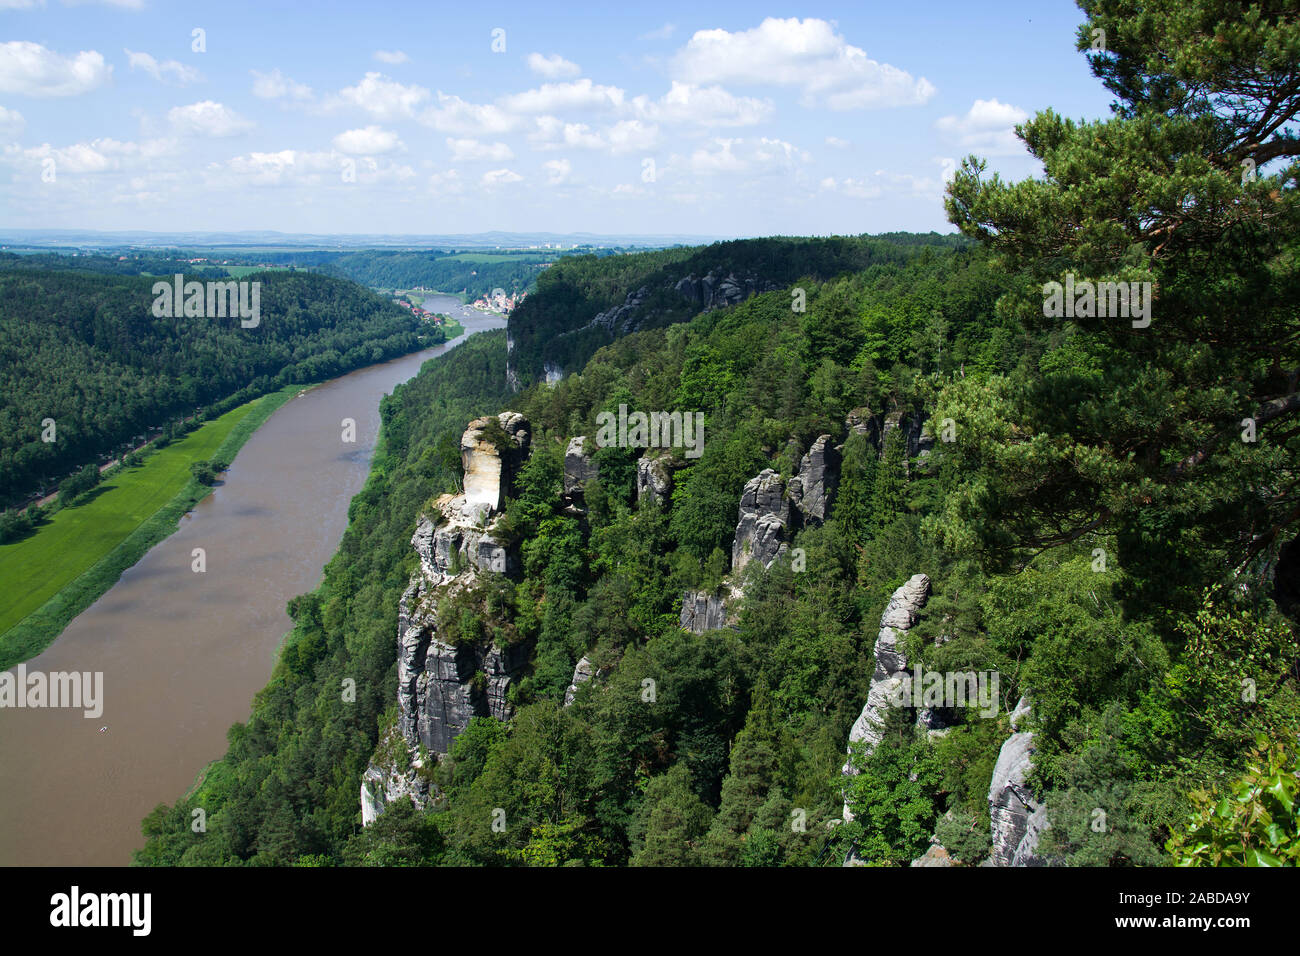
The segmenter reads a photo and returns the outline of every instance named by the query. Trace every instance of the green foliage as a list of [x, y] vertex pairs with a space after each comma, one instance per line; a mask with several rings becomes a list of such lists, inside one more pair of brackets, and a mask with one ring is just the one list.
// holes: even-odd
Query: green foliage
[[1246, 773], [1233, 782], [1219, 799], [1203, 791], [1192, 793], [1191, 800], [1194, 808], [1185, 829], [1172, 835], [1166, 846], [1176, 866], [1300, 866], [1300, 760], [1280, 742], [1271, 743], [1261, 735], [1249, 757]]

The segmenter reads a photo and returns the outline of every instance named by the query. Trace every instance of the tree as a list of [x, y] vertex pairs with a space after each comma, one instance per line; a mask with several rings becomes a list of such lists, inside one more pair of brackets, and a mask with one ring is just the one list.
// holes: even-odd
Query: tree
[[[1300, 343], [1294, 306], [1300, 295], [1297, 239], [1300, 211], [1296, 188], [1300, 143], [1289, 130], [1300, 109], [1300, 26], [1293, 5], [1277, 0], [1244, 7], [1222, 0], [1147, 3], [1136, 0], [1081, 0], [1088, 19], [1078, 35], [1094, 72], [1117, 97], [1110, 120], [1077, 123], [1045, 110], [1016, 130], [1031, 154], [1043, 162], [1044, 177], [1009, 185], [970, 156], [949, 186], [945, 208], [962, 232], [987, 244], [1020, 284], [1000, 302], [1000, 310], [1048, 336], [1048, 351], [1016, 377], [959, 381], [944, 392], [936, 416], [955, 418], [966, 480], [935, 527], [952, 546], [978, 544], [998, 560], [1107, 531], [1117, 534], [1122, 558], [1152, 599], [1177, 600], [1226, 567], [1241, 569], [1282, 543], [1300, 519], [1300, 390]], [[1116, 315], [1123, 301], [1099, 294], [1092, 308], [1081, 298], [1072, 317], [1048, 317], [1049, 283], [1124, 282], [1147, 308]]]

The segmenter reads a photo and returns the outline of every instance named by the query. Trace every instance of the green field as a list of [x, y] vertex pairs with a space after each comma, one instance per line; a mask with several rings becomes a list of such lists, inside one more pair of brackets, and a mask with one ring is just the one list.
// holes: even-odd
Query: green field
[[138, 467], [117, 470], [91, 493], [95, 496], [81, 504], [60, 510], [28, 538], [0, 546], [0, 578], [6, 585], [0, 592], [0, 670], [40, 653], [72, 619], [112, 586], [124, 571], [175, 529], [180, 517], [211, 490], [191, 478], [190, 463], [218, 457], [230, 462], [244, 442], [271, 413], [303, 388], [293, 385], [232, 410], [151, 455]]
[[285, 271], [290, 267], [284, 266], [253, 266], [225, 265], [227, 266], [217, 266], [224, 269], [231, 276], [236, 279], [241, 279], [250, 274], [256, 272], [279, 271]]

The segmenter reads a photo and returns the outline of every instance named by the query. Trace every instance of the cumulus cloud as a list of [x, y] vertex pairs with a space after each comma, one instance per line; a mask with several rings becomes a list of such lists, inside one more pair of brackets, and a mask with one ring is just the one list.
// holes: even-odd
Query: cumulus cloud
[[673, 76], [692, 84], [729, 83], [791, 87], [801, 91], [804, 105], [844, 110], [924, 104], [934, 93], [934, 87], [924, 78], [917, 79], [902, 69], [870, 59], [863, 49], [850, 45], [826, 20], [766, 18], [757, 28], [736, 32], [719, 29], [697, 31], [672, 60]]
[[416, 108], [430, 97], [429, 91], [417, 85], [406, 85], [390, 79], [379, 72], [368, 72], [356, 86], [344, 88], [339, 95], [344, 102], [367, 111], [378, 120], [385, 121], [414, 117]]
[[633, 102], [634, 109], [646, 119], [667, 124], [696, 124], [709, 127], [753, 125], [769, 118], [773, 110], [772, 102], [748, 97], [738, 97], [719, 86], [699, 87], [673, 80], [670, 91], [657, 101], [652, 101], [645, 97], [637, 97]]
[[473, 137], [511, 132], [520, 125], [520, 118], [509, 113], [495, 105], [470, 103], [457, 96], [446, 94], [439, 91], [437, 95], [437, 106], [425, 110], [419, 117], [421, 122], [443, 132]]
[[206, 100], [184, 106], [176, 107], [170, 110], [167, 115], [173, 131], [178, 134], [203, 136], [217, 138], [233, 136], [251, 129], [253, 124], [242, 116], [220, 103]]
[[533, 72], [548, 79], [556, 79], [578, 75], [580, 71], [579, 66], [557, 54], [546, 56], [535, 52], [529, 54], [526, 58], [527, 65]]
[[334, 147], [342, 153], [352, 155], [378, 155], [390, 152], [401, 147], [402, 143], [395, 132], [383, 129], [375, 124], [366, 127], [346, 131], [337, 135], [333, 140]]
[[[722, 138], [714, 139], [712, 147], [703, 147], [694, 151], [685, 165], [690, 171], [698, 174], [735, 173], [768, 174], [791, 170], [812, 158], [806, 151], [782, 139], [762, 137], [757, 139]], [[673, 167], [681, 166], [680, 162], [674, 156]]]
[[514, 155], [511, 149], [504, 143], [498, 142], [490, 144], [483, 143], [471, 138], [460, 139], [448, 137], [446, 141], [448, 147], [451, 151], [451, 162], [460, 162], [488, 161], [493, 162], [505, 162], [513, 159]]
[[63, 56], [37, 43], [25, 41], [0, 42], [0, 92], [15, 93], [39, 97], [48, 97], [78, 95], [94, 89], [109, 81], [112, 70], [98, 51], [82, 51], [72, 56]]
[[559, 83], [547, 83], [538, 88], [500, 98], [497, 103], [508, 112], [524, 114], [537, 114], [576, 110], [616, 109], [624, 105], [625, 93], [621, 88], [593, 83], [590, 79], [584, 78], [578, 81]]
[[375, 59], [386, 64], [396, 65], [405, 63], [409, 61], [408, 55], [404, 52], [400, 50], [376, 50], [373, 55]]
[[842, 149], [847, 148], [851, 145], [848, 141], [832, 135], [825, 138], [825, 143], [826, 145], [836, 149]]
[[879, 197], [883, 191], [881, 185], [870, 183], [863, 179], [845, 178], [837, 180], [833, 177], [826, 177], [820, 183], [822, 190], [837, 192], [852, 198], [870, 199]]
[[522, 181], [524, 177], [509, 169], [503, 168], [484, 173], [481, 179], [482, 185], [486, 187], [492, 187], [500, 185], [516, 183]]
[[547, 171], [548, 177], [547, 181], [548, 185], [559, 185], [568, 181], [572, 169], [571, 162], [566, 159], [556, 159], [544, 162], [543, 167]]
[[1024, 152], [1024, 144], [1015, 136], [1014, 127], [1028, 119], [1028, 113], [1014, 105], [1003, 103], [994, 98], [987, 100], [976, 99], [966, 114], [944, 116], [935, 123], [936, 128], [964, 149], [989, 155], [1013, 155]]
[[133, 73], [138, 68], [160, 82], [172, 81], [182, 85], [196, 82], [202, 78], [198, 70], [174, 60], [159, 61], [148, 53], [131, 51], [130, 49], [124, 49], [128, 59], [129, 67]]
[[175, 152], [177, 145], [174, 140], [166, 139], [149, 140], [141, 143], [102, 138], [76, 143], [66, 147], [54, 147], [47, 143], [26, 149], [11, 145], [4, 150], [4, 158], [10, 165], [38, 165], [47, 160], [54, 160], [56, 173], [90, 174], [112, 171], [152, 161]]
[[254, 78], [253, 92], [255, 96], [265, 99], [276, 99], [285, 98], [298, 101], [310, 99], [313, 94], [311, 86], [293, 81], [276, 68], [269, 73], [263, 73], [256, 70], [250, 71]]

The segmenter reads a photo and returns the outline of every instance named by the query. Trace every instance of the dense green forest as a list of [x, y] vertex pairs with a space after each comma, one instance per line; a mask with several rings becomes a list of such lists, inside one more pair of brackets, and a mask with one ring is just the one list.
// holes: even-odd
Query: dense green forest
[[648, 253], [604, 257], [578, 256], [562, 259], [538, 277], [538, 294], [529, 297], [512, 315], [510, 326], [512, 344], [511, 367], [516, 380], [525, 384], [540, 380], [548, 363], [570, 371], [580, 369], [598, 347], [608, 344], [620, 330], [591, 324], [598, 313], [627, 304], [628, 295], [642, 293], [628, 310], [632, 328], [645, 329], [687, 320], [701, 309], [701, 302], [677, 290], [678, 282], [692, 276], [736, 277], [741, 283], [750, 278], [761, 288], [786, 287], [806, 278], [813, 282], [877, 267], [884, 269], [940, 249], [949, 249], [965, 244], [960, 236], [893, 234], [878, 237], [782, 238], [722, 242], [699, 248], [679, 247]]
[[[302, 272], [258, 272], [246, 280], [261, 282], [260, 324], [243, 329], [240, 318], [158, 318], [152, 313], [154, 278], [69, 269], [69, 257], [15, 257], [0, 267], [0, 501], [16, 501], [89, 461], [119, 447], [153, 427], [221, 401], [237, 404], [287, 384], [313, 382], [443, 341], [443, 333], [351, 282]], [[55, 421], [54, 441], [42, 441], [46, 419]]]
[[[510, 324], [526, 388], [504, 395], [505, 335], [480, 335], [384, 401], [384, 447], [321, 589], [290, 602], [295, 624], [271, 682], [192, 794], [149, 815], [139, 864], [837, 865], [851, 854], [876, 865], [906, 865], [937, 838], [956, 862], [977, 865], [990, 853], [989, 785], [1017, 698], [1027, 697], [1036, 750], [1029, 784], [1048, 809], [1043, 858], [1065, 865], [1294, 865], [1300, 856], [1295, 797], [1300, 684], [1295, 543], [1300, 517], [1297, 156], [1299, 23], [1280, 2], [1243, 17], [1229, 4], [1084, 0], [1078, 44], [1117, 103], [1112, 118], [1078, 123], [1044, 110], [1020, 129], [1043, 177], [1010, 185], [970, 158], [949, 187], [947, 210], [967, 241], [763, 240], [555, 265]], [[511, 687], [512, 719], [474, 718], [429, 775], [436, 793], [426, 811], [401, 798], [363, 830], [357, 800], [362, 771], [395, 713], [397, 604], [416, 563], [410, 533], [435, 494], [458, 489], [460, 436], [472, 416], [510, 407], [532, 423], [532, 449], [504, 515], [522, 563], [438, 610], [447, 640], [533, 644], [528, 672]], [[736, 625], [696, 635], [678, 625], [683, 590], [716, 588], [728, 570], [742, 487], [765, 467], [789, 477], [820, 434], [844, 445], [838, 493], [828, 520], [795, 531], [787, 557], [746, 569]], [[933, 592], [907, 636], [907, 657], [928, 671], [998, 672], [1002, 705], [992, 718], [962, 710], [944, 735], [925, 734], [906, 707], [892, 710], [879, 745], [841, 775], [849, 729], [871, 686], [875, 635], [891, 593], [921, 571]], [[635, 495], [635, 448], [601, 447], [580, 516], [563, 499], [564, 449], [618, 406], [704, 413], [703, 456], [683, 461], [664, 505]], [[738, 304], [675, 320], [667, 313], [612, 341], [544, 346], [630, 294], [705, 268], [760, 272], [776, 286]], [[1081, 309], [1069, 318], [1045, 316], [1046, 283], [1081, 280], [1152, 283], [1150, 322]], [[895, 434], [877, 448], [850, 424], [865, 414], [920, 411], [950, 432], [922, 459]], [[563, 706], [575, 662], [585, 654], [600, 673]], [[544, 359], [573, 372], [551, 386], [535, 382]], [[1092, 29], [1105, 29], [1110, 46], [1092, 50]], [[201, 806], [208, 831], [189, 827]]]

